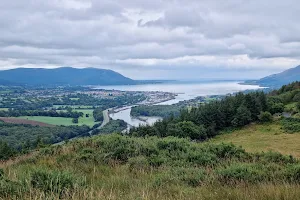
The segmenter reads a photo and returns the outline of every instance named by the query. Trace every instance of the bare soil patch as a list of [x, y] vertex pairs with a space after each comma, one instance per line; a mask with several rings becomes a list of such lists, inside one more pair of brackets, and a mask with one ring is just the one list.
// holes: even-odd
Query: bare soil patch
[[28, 124], [34, 126], [49, 127], [53, 127], [54, 125], [49, 124], [36, 121], [24, 119], [17, 118], [11, 117], [0, 117], [0, 121], [2, 121], [6, 123], [21, 124]]

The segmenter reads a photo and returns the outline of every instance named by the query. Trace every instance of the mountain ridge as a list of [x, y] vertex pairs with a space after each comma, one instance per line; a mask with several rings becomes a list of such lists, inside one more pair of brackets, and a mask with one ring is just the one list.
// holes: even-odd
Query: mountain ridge
[[291, 82], [298, 81], [300, 80], [300, 65], [297, 66], [292, 68], [291, 68], [279, 73], [270, 75], [262, 78], [258, 80], [249, 81], [245, 81], [244, 84], [254, 84], [266, 87], [274, 88], [278, 88]]
[[0, 82], [11, 84], [39, 85], [112, 85], [131, 84], [135, 84], [135, 81], [116, 72], [108, 69], [88, 68], [59, 67], [61, 68], [48, 69], [42, 68], [18, 68], [0, 71]]

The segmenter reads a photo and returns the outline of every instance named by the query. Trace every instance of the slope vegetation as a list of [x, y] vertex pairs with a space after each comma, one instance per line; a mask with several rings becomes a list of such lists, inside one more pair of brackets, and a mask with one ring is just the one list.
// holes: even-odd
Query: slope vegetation
[[65, 145], [40, 149], [38, 153], [12, 161], [8, 161], [0, 165], [4, 170], [0, 172], [0, 198], [9, 199], [134, 199], [256, 199], [297, 199], [300, 194], [299, 178], [300, 172], [300, 162], [292, 157], [282, 155], [278, 153], [248, 153], [241, 148], [226, 144], [204, 144], [193, 142], [187, 139], [181, 139], [172, 137], [164, 138], [151, 137], [145, 138], [136, 138], [112, 134], [94, 137], [71, 142]]
[[282, 126], [279, 121], [274, 123], [262, 124], [252, 124], [245, 127], [239, 130], [229, 132], [225, 132], [222, 134], [210, 140], [209, 143], [219, 144], [222, 143], [231, 143], [237, 146], [242, 146], [248, 152], [260, 152], [265, 151], [263, 152], [274, 151], [279, 152], [286, 155], [292, 155], [295, 157], [300, 158], [300, 149], [299, 145], [300, 141], [300, 131], [294, 132], [293, 134], [289, 134], [284, 130], [283, 130]]

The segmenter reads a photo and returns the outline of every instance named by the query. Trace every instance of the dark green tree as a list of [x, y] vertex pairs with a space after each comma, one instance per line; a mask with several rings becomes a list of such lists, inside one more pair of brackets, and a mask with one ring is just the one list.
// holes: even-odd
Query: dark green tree
[[247, 124], [251, 121], [251, 113], [246, 106], [242, 104], [237, 110], [236, 114], [233, 120], [232, 121], [232, 125], [238, 127], [243, 126]]

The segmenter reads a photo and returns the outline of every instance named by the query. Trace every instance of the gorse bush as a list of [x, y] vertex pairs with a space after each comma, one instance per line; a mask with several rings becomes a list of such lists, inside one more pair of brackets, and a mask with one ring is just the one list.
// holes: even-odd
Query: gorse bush
[[251, 183], [255, 183], [263, 181], [265, 179], [266, 175], [265, 171], [261, 168], [261, 166], [253, 164], [234, 164], [227, 167], [228, 168], [218, 170], [217, 173], [219, 180], [227, 184], [235, 184], [239, 182]]
[[269, 152], [258, 154], [259, 160], [264, 163], [274, 163], [285, 164], [289, 164], [296, 163], [296, 159], [291, 156], [286, 156], [281, 154], [277, 152], [275, 152], [269, 151]]
[[282, 123], [283, 129], [289, 133], [300, 132], [300, 119], [298, 118], [286, 118], [282, 120]]
[[299, 183], [300, 179], [300, 164], [295, 164], [297, 165], [288, 165], [285, 171], [285, 174], [284, 174], [288, 181], [292, 182]]
[[259, 121], [264, 123], [265, 122], [271, 122], [273, 119], [273, 115], [272, 117], [271, 113], [266, 111], [267, 112], [261, 112], [259, 116], [258, 115]]

